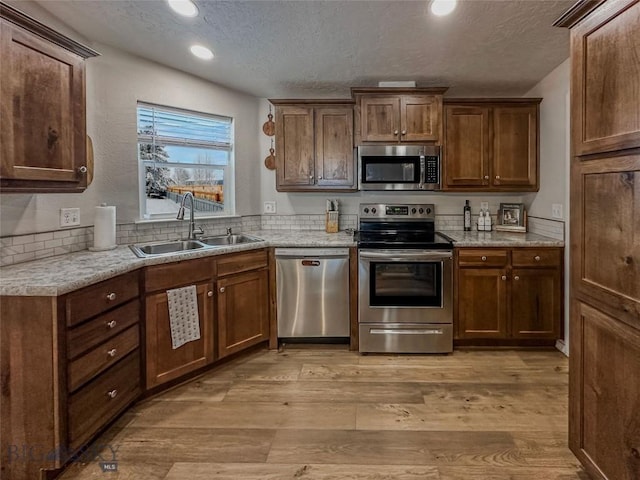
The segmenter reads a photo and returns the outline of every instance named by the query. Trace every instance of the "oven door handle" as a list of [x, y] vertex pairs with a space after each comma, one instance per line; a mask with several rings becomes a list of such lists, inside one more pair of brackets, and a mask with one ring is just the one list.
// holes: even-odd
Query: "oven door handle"
[[361, 259], [366, 260], [383, 260], [389, 262], [420, 261], [438, 261], [446, 259], [452, 259], [452, 251], [412, 251], [390, 250], [360, 250], [359, 254]]

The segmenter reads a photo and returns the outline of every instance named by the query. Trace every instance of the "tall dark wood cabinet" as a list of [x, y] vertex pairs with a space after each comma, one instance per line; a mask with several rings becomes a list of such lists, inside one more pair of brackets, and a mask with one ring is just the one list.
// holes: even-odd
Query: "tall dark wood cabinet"
[[86, 187], [90, 168], [87, 164], [86, 153], [85, 94], [84, 64], [87, 57], [97, 56], [96, 52], [64, 36], [8, 5], [0, 2], [0, 56], [2, 60], [0, 71], [0, 83], [1, 115], [5, 124], [0, 131], [0, 186], [3, 192], [56, 192], [67, 193], [82, 192]]
[[572, 450], [595, 479], [636, 480], [640, 477], [640, 63], [640, 3], [636, 0], [608, 0], [603, 2], [579, 2], [555, 24], [571, 28], [571, 151], [571, 247], [570, 406], [569, 441]]

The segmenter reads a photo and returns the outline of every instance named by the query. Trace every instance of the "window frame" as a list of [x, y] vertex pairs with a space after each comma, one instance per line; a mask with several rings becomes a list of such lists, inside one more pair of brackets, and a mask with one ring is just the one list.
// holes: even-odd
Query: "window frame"
[[[142, 101], [136, 101], [136, 153], [138, 169], [139, 217], [140, 221], [166, 221], [175, 220], [175, 215], [163, 213], [153, 214], [147, 212], [147, 199], [146, 168], [150, 162], [141, 158], [140, 145], [145, 144], [204, 149], [227, 152], [228, 160], [226, 165], [207, 164], [183, 162], [170, 162], [162, 163], [162, 167], [173, 168], [219, 170], [223, 171], [223, 191], [224, 195], [223, 210], [218, 213], [194, 211], [194, 216], [200, 219], [236, 216], [235, 209], [235, 122], [233, 117], [168, 106]], [[158, 111], [208, 119], [219, 119], [229, 123], [229, 144], [212, 141], [211, 142], [167, 137], [156, 135], [139, 133], [139, 114], [140, 108], [152, 109], [154, 111]], [[156, 143], [157, 138], [162, 141]]]

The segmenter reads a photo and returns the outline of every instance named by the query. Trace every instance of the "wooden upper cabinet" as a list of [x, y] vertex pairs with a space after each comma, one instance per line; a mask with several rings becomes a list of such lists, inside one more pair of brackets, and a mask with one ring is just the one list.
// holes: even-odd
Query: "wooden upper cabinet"
[[341, 187], [352, 188], [356, 183], [353, 144], [353, 107], [319, 107], [314, 110], [316, 153], [315, 167], [317, 179], [316, 183], [318, 187]]
[[572, 123], [573, 155], [582, 155], [636, 147], [640, 142], [640, 74], [638, 70], [638, 41], [640, 29], [640, 4], [633, 0], [611, 1], [571, 29], [572, 71]]
[[353, 144], [353, 101], [321, 101], [270, 100], [276, 107], [276, 187], [278, 191], [357, 190], [356, 167]]
[[440, 144], [442, 136], [442, 97], [447, 88], [419, 88], [409, 89], [387, 88], [365, 88], [351, 90], [356, 102], [356, 132], [355, 136], [357, 144], [372, 142], [398, 143], [425, 142]]
[[539, 189], [538, 114], [540, 98], [532, 99], [451, 99], [444, 105], [445, 117], [445, 138], [443, 152], [444, 189], [466, 191], [535, 191]]
[[314, 184], [314, 125], [313, 109], [309, 107], [291, 106], [277, 106], [276, 111], [276, 173], [278, 191], [283, 187], [295, 188], [300, 187], [308, 187]]
[[3, 192], [82, 192], [87, 184], [85, 106], [84, 60], [97, 53], [63, 36], [7, 5], [0, 4], [0, 54], [2, 61], [0, 80], [1, 114], [8, 125], [0, 131], [0, 185]]
[[489, 117], [489, 108], [485, 107], [446, 105], [445, 110], [445, 125], [444, 158], [443, 162], [446, 166], [444, 170], [445, 177], [444, 182], [446, 186], [451, 187], [461, 186], [466, 187], [484, 187], [489, 185], [489, 160], [490, 150]]

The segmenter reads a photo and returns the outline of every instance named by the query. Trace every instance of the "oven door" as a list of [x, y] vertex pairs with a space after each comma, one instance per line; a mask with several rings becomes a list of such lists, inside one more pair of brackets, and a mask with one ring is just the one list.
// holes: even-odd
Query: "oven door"
[[361, 249], [359, 253], [359, 323], [452, 323], [452, 252], [448, 250], [385, 250]]

